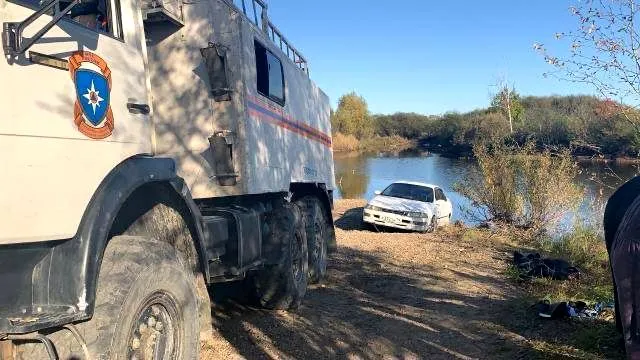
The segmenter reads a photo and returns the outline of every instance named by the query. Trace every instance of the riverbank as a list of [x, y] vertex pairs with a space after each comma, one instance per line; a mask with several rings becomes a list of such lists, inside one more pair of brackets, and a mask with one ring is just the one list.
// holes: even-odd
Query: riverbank
[[358, 140], [354, 135], [346, 135], [339, 133], [333, 135], [332, 143], [333, 151], [336, 153], [361, 152], [398, 152], [417, 147], [417, 142], [398, 136], [375, 136], [370, 138]]
[[574, 155], [577, 162], [589, 164], [605, 164], [628, 165], [633, 165], [640, 164], [640, 158], [622, 157], [614, 157], [594, 156]]
[[515, 281], [510, 266], [511, 252], [524, 248], [511, 232], [496, 232], [453, 226], [438, 229], [435, 234], [372, 232], [362, 230], [361, 217], [364, 200], [337, 200], [334, 211], [338, 249], [331, 257], [326, 281], [309, 289], [302, 307], [296, 312], [266, 311], [239, 303], [231, 299], [218, 299], [212, 309], [216, 337], [203, 347], [203, 359], [225, 358], [236, 359], [315, 359], [338, 358], [361, 359], [485, 359], [623, 359], [617, 347], [614, 325], [610, 320], [577, 321], [573, 320], [547, 320], [537, 317], [530, 305], [551, 293], [565, 297], [571, 291], [559, 292], [557, 286], [568, 288], [579, 286], [568, 282], [562, 284], [538, 282], [526, 284]]
[[[462, 145], [453, 147], [429, 144], [421, 140], [409, 139], [397, 136], [382, 137], [378, 136], [366, 140], [360, 141], [352, 136], [347, 136], [340, 134], [336, 134], [333, 138], [333, 150], [335, 154], [356, 154], [366, 152], [378, 152], [396, 154], [408, 151], [414, 153], [433, 153], [445, 157], [456, 159], [473, 159], [474, 155], [471, 147]], [[634, 165], [640, 164], [640, 157], [592, 155], [583, 155], [579, 153], [575, 153], [571, 155], [576, 161], [583, 164], [600, 164], [607, 165], [612, 164], [621, 166]]]

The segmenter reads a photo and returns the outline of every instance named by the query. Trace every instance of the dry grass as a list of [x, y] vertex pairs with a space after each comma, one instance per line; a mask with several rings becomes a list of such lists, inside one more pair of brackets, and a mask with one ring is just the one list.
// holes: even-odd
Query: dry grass
[[611, 324], [603, 323], [587, 326], [568, 321], [545, 322], [536, 317], [530, 307], [532, 303], [526, 291], [506, 276], [512, 251], [516, 246], [506, 233], [491, 234], [484, 231], [452, 226], [440, 229], [434, 234], [424, 234], [362, 231], [360, 219], [363, 200], [343, 200], [336, 203], [335, 216], [339, 249], [332, 255], [326, 283], [310, 288], [303, 306], [297, 312], [265, 311], [239, 302], [241, 291], [236, 287], [222, 286], [212, 290], [217, 299], [213, 309], [215, 337], [203, 346], [203, 359], [448, 359], [525, 359], [572, 358], [601, 359], [618, 353], [605, 350], [615, 346], [607, 336]]
[[336, 152], [372, 151], [391, 152], [399, 152], [403, 150], [409, 149], [415, 146], [415, 142], [399, 136], [389, 136], [385, 137], [379, 136], [374, 136], [370, 138], [359, 140], [353, 135], [347, 135], [340, 133], [335, 133], [333, 136], [333, 150]]
[[415, 142], [399, 136], [394, 135], [385, 137], [381, 136], [374, 136], [374, 137], [362, 140], [361, 143], [360, 150], [365, 151], [397, 152], [399, 152], [411, 148], [415, 146]]
[[577, 173], [577, 168], [568, 151], [552, 153], [548, 150], [539, 153], [532, 141], [522, 146], [507, 146], [501, 140], [487, 143], [479, 143], [473, 146], [474, 155], [478, 162], [478, 170], [471, 172], [455, 186], [457, 191], [471, 199], [475, 208], [487, 209], [482, 212], [485, 218], [477, 220], [492, 220], [527, 228], [548, 229], [556, 225], [569, 213], [578, 207], [583, 197], [583, 190], [575, 184], [574, 180]]
[[332, 138], [332, 142], [333, 150], [337, 152], [348, 152], [355, 151], [359, 150], [360, 144], [359, 140], [355, 136], [351, 135], [347, 135], [340, 133], [335, 133]]

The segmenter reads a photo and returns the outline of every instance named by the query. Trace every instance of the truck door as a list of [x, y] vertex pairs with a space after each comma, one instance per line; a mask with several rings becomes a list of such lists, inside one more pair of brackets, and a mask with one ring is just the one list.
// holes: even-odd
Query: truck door
[[[0, 193], [0, 204], [26, 204], [13, 210], [7, 218], [0, 219], [0, 244], [16, 237], [35, 239], [66, 238], [74, 235], [85, 208], [94, 192], [109, 171], [126, 158], [136, 154], [152, 152], [148, 94], [145, 72], [145, 53], [140, 11], [133, 0], [89, 0], [79, 4], [24, 53], [8, 55], [5, 48], [5, 58], [0, 60], [0, 152], [7, 154], [0, 164], [11, 171], [4, 172], [4, 185], [17, 184], [12, 191]], [[0, 22], [5, 26], [22, 22], [49, 1], [29, 0], [0, 0]], [[29, 39], [47, 24], [55, 14], [71, 3], [62, 1], [27, 27], [21, 39]], [[3, 32], [3, 47], [7, 47], [7, 35]]]

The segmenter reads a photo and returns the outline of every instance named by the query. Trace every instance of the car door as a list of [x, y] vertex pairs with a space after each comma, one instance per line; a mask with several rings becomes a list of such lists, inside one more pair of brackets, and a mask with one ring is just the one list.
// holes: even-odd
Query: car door
[[[0, 204], [26, 204], [11, 212], [8, 218], [0, 219], [0, 243], [4, 235], [11, 237], [17, 235], [28, 238], [64, 238], [74, 235], [87, 203], [102, 180], [115, 166], [127, 158], [137, 154], [152, 153], [148, 93], [145, 69], [145, 51], [140, 8], [135, 0], [98, 0], [100, 10], [86, 8], [62, 19], [24, 53], [0, 59], [0, 152], [4, 154], [0, 167], [7, 169], [0, 184], [13, 190], [0, 193]], [[20, 23], [33, 14], [46, 1], [32, 0], [0, 0], [0, 23]], [[30, 38], [52, 19], [50, 15], [43, 15], [25, 29], [23, 39]], [[92, 1], [84, 1], [80, 5], [86, 5]], [[57, 8], [65, 6], [62, 2]]]
[[443, 218], [448, 217], [451, 213], [451, 208], [450, 204], [445, 195], [442, 189], [436, 187], [435, 192], [435, 198], [436, 216], [439, 218]]

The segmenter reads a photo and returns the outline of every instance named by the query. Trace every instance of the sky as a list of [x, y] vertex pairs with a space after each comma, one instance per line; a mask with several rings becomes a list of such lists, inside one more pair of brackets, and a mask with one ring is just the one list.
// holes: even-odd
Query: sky
[[535, 42], [541, 43], [560, 54], [567, 51], [566, 45], [555, 40], [554, 33], [570, 30], [576, 27], [576, 21], [569, 12], [570, 0], [507, 1], [503, 0], [460, 0], [456, 1], [420, 0], [386, 1], [380, 0], [268, 0], [270, 19], [304, 55], [310, 64], [311, 78], [329, 95], [334, 109], [340, 96], [353, 90], [366, 99], [371, 113], [415, 112], [425, 114], [441, 114], [448, 111], [468, 111], [487, 106], [499, 80], [505, 78], [523, 95], [543, 95], [594, 94], [594, 90], [586, 86], [544, 77], [544, 73], [553, 69], [532, 47]]

